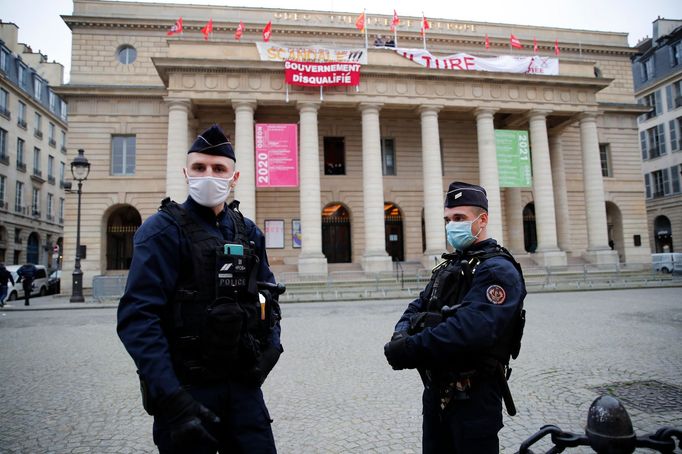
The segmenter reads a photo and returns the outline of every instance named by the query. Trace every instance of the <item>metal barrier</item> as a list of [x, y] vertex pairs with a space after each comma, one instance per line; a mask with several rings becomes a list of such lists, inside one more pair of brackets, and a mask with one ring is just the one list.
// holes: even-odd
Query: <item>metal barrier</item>
[[127, 279], [127, 275], [119, 275], [109, 276], [101, 275], [93, 277], [93, 297], [99, 301], [120, 299], [119, 298], [123, 295]]

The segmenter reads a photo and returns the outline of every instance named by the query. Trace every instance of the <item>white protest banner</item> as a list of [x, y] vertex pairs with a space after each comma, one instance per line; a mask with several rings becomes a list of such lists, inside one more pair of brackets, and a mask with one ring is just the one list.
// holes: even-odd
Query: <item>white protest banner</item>
[[301, 47], [282, 45], [274, 43], [257, 42], [256, 44], [262, 61], [284, 61], [289, 60], [301, 62], [316, 62], [320, 63], [333, 62], [341, 62], [367, 64], [367, 51], [365, 48], [345, 49], [341, 49], [311, 46], [301, 46]]
[[559, 60], [555, 58], [536, 56], [515, 56], [507, 55], [492, 57], [481, 57], [463, 53], [459, 53], [446, 56], [434, 56], [429, 51], [421, 49], [398, 48], [394, 50], [400, 55], [420, 65], [428, 68], [455, 71], [480, 71], [551, 75], [559, 75]]

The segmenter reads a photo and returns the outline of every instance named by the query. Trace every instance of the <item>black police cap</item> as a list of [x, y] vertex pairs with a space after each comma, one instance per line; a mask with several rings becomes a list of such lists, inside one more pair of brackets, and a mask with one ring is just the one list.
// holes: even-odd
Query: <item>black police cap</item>
[[236, 159], [232, 145], [220, 127], [216, 123], [203, 132], [196, 138], [188, 152], [188, 154], [195, 152], [218, 156], [224, 156], [236, 161]]
[[461, 182], [452, 182], [449, 186], [444, 205], [446, 208], [450, 208], [458, 206], [478, 206], [488, 211], [488, 205], [487, 194], [484, 188], [480, 186]]

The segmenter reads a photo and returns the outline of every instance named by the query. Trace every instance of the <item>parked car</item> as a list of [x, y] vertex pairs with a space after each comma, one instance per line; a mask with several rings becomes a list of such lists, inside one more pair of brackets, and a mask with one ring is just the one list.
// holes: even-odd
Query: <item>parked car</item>
[[49, 294], [56, 294], [60, 293], [60, 284], [61, 270], [54, 270], [50, 275], [48, 279], [47, 290]]
[[[43, 296], [47, 295], [48, 287], [48, 280], [46, 267], [42, 265], [35, 265], [36, 269], [36, 274], [33, 283], [31, 295], [32, 296], [36, 295]], [[23, 265], [11, 265], [6, 267], [8, 271], [10, 271], [15, 282], [14, 286], [9, 283], [8, 290], [8, 296], [7, 300], [11, 301], [24, 298], [24, 293], [23, 286], [17, 273], [18, 269]]]
[[682, 253], [653, 253], [652, 256], [652, 263], [654, 271], [660, 271], [665, 273], [682, 272]]

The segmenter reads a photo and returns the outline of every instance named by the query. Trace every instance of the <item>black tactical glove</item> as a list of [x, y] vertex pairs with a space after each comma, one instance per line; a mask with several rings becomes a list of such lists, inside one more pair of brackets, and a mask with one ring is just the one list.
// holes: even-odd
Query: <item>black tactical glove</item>
[[391, 342], [395, 341], [408, 336], [408, 332], [405, 330], [401, 330], [403, 331], [395, 331], [392, 336], [391, 338]]
[[158, 404], [156, 415], [170, 425], [170, 437], [174, 446], [191, 446], [200, 440], [218, 446], [218, 442], [206, 429], [206, 425], [219, 423], [220, 419], [215, 414], [192, 398], [189, 393], [182, 389], [160, 400]]
[[256, 364], [243, 374], [243, 381], [252, 384], [262, 385], [267, 377], [278, 361], [280, 356], [283, 351], [283, 347], [271, 345], [266, 350], [262, 352], [256, 362]]
[[388, 362], [394, 370], [399, 370], [417, 367], [410, 354], [408, 342], [410, 336], [405, 336], [395, 340], [394, 340], [384, 345], [384, 353]]

